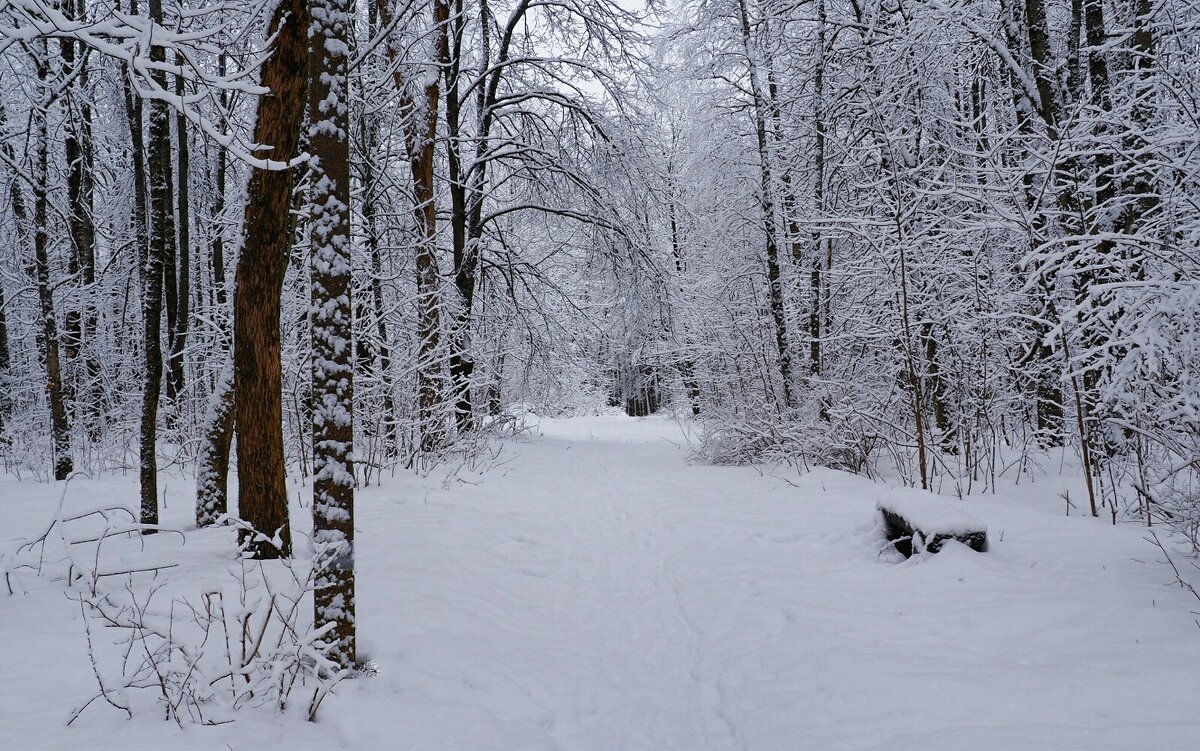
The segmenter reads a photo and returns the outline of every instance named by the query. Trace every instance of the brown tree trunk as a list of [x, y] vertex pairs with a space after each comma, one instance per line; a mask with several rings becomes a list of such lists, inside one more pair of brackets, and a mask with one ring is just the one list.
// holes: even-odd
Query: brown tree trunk
[[[418, 406], [421, 429], [421, 451], [434, 452], [442, 442], [439, 409], [442, 396], [439, 359], [441, 324], [439, 285], [440, 274], [436, 256], [436, 198], [434, 180], [436, 129], [440, 95], [440, 85], [436, 76], [430, 78], [423, 92], [423, 101], [418, 102], [408, 97], [406, 83], [399, 67], [395, 47], [389, 44], [387, 49], [393, 68], [394, 86], [401, 93], [405, 112], [405, 134], [414, 192], [414, 222], [418, 237], [415, 260], [417, 294], [419, 347], [418, 356]], [[448, 10], [445, 0], [435, 0], [433, 11], [438, 37], [435, 43], [439, 60], [448, 58], [447, 24]], [[380, 23], [385, 29], [391, 26], [391, 10], [387, 0], [377, 0]]]
[[356, 662], [354, 551], [353, 381], [352, 334], [351, 215], [349, 85], [349, 56], [352, 38], [353, 0], [313, 0], [309, 89], [309, 137], [311, 181], [310, 195], [312, 380], [313, 398], [313, 540], [317, 553], [317, 571], [314, 596], [314, 626], [334, 625], [324, 640], [331, 645], [329, 657], [346, 669]]
[[[257, 533], [239, 530], [239, 543], [258, 558], [290, 556], [291, 544], [286, 495], [282, 417], [280, 330], [281, 296], [291, 242], [289, 214], [293, 169], [251, 170], [243, 226], [243, 240], [235, 274], [234, 305], [234, 356], [236, 385], [237, 456], [239, 472], [239, 517]], [[276, 6], [268, 32], [276, 42], [262, 69], [261, 83], [272, 92], [258, 100], [254, 142], [267, 146], [258, 156], [281, 164], [296, 156], [305, 105], [309, 11], [307, 0], [283, 0]], [[278, 534], [280, 546], [267, 542]]]

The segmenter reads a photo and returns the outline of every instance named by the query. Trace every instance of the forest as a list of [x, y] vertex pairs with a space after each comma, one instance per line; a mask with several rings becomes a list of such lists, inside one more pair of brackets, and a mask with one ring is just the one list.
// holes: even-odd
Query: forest
[[[134, 738], [168, 747], [394, 748], [396, 729], [411, 748], [719, 749], [890, 748], [902, 740], [932, 748], [1190, 749], [1198, 742], [1200, 566], [1200, 4], [1192, 0], [0, 0], [0, 640], [0, 711], [0, 746], [127, 748]], [[941, 543], [934, 530], [986, 534], [987, 553]], [[914, 676], [927, 695], [878, 688]], [[913, 522], [897, 546], [890, 512]], [[920, 667], [949, 654], [942, 674]]]

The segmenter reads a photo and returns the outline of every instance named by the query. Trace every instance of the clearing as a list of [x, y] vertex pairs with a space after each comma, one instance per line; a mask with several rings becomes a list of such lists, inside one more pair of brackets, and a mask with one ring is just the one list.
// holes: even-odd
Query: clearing
[[[875, 501], [887, 489], [864, 478], [822, 469], [807, 474], [689, 465], [682, 427], [667, 419], [596, 418], [541, 421], [540, 435], [507, 443], [499, 466], [468, 483], [398, 474], [358, 495], [358, 610], [361, 647], [381, 670], [374, 678], [342, 683], [316, 723], [253, 712], [233, 726], [179, 728], [148, 712], [133, 719], [96, 703], [68, 728], [70, 711], [95, 693], [79, 613], [58, 583], [23, 575], [26, 594], [0, 595], [0, 749], [369, 749], [760, 750], [853, 749], [1193, 749], [1200, 735], [1200, 632], [1193, 612], [1200, 604], [1180, 588], [1141, 528], [1063, 516], [1056, 480], [1024, 481], [1005, 495], [968, 498], [963, 508], [988, 524], [991, 550], [981, 555], [951, 543], [939, 554], [902, 562], [884, 547]], [[190, 478], [165, 475], [165, 522], [188, 533], [172, 583], [199, 583], [232, 565], [232, 532], [193, 529]], [[0, 502], [12, 524], [0, 533], [4, 553], [47, 522], [62, 487], [0, 477]], [[137, 477], [72, 480], [67, 503], [133, 502]], [[162, 534], [147, 544], [179, 547]]]

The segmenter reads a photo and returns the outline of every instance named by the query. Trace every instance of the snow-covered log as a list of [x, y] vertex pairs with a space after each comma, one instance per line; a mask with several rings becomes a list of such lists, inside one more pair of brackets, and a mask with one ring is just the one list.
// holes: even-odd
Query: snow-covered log
[[932, 553], [938, 552], [946, 540], [954, 539], [978, 552], [987, 552], [988, 546], [986, 523], [958, 509], [959, 503], [928, 494], [911, 491], [906, 493], [895, 492], [877, 501], [876, 506], [883, 518], [886, 536], [896, 549], [907, 557], [923, 550]]

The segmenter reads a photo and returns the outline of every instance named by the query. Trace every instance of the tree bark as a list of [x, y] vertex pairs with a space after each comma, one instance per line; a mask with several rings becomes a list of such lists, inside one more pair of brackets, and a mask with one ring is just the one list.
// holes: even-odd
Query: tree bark
[[[179, 399], [185, 388], [185, 352], [189, 329], [190, 301], [190, 244], [189, 149], [187, 119], [183, 112], [177, 112], [175, 119], [176, 143], [177, 147], [175, 176], [176, 182], [176, 221], [178, 241], [176, 296], [174, 316], [175, 324], [169, 341], [168, 394], [178, 411], [180, 404]], [[176, 94], [182, 99], [185, 93], [183, 76], [176, 77]], [[182, 66], [184, 62], [182, 55], [176, 53], [176, 63]], [[169, 270], [173, 275], [176, 270]]]
[[[217, 308], [224, 311], [227, 301], [227, 293], [224, 246], [224, 221], [227, 166], [226, 149], [217, 149], [215, 154], [216, 162], [213, 191], [213, 196], [210, 254], [214, 301]], [[218, 74], [224, 76], [226, 72], [226, 57], [223, 53], [219, 56], [218, 67]], [[223, 110], [228, 109], [228, 94], [223, 90], [219, 96], [220, 103]]]
[[[816, 59], [814, 67], [814, 125], [815, 137], [813, 157], [814, 163], [814, 208], [819, 213], [825, 210], [825, 156], [826, 142], [825, 103], [825, 56], [827, 16], [826, 0], [818, 0], [817, 13]], [[809, 287], [810, 305], [809, 309], [810, 371], [811, 376], [819, 376], [822, 368], [821, 357], [823, 280], [822, 275], [824, 259], [823, 246], [826, 242], [819, 229], [814, 229], [811, 236], [812, 244], [812, 256], [810, 260]]]
[[313, 526], [318, 568], [314, 597], [314, 626], [334, 625], [324, 640], [331, 645], [330, 658], [346, 669], [356, 662], [355, 618], [354, 539], [353, 395], [351, 237], [350, 227], [349, 54], [351, 47], [353, 0], [313, 0], [309, 89], [310, 205], [310, 237], [312, 249], [311, 306], [313, 417]]
[[[439, 414], [442, 395], [439, 358], [441, 325], [439, 282], [440, 275], [436, 255], [436, 198], [434, 180], [436, 129], [441, 87], [436, 76], [428, 77], [421, 102], [411, 98], [398, 63], [396, 48], [389, 44], [387, 50], [393, 69], [393, 83], [402, 97], [403, 107], [408, 115], [405, 119], [405, 136], [414, 191], [414, 222], [418, 238], [415, 257], [418, 319], [418, 405], [422, 452], [430, 453], [440, 447], [443, 437]], [[447, 32], [448, 7], [444, 0], [436, 0], [433, 9], [437, 37], [435, 43], [439, 62], [447, 57]], [[390, 27], [392, 18], [388, 0], [377, 0], [380, 23], [385, 28]]]
[[204, 432], [197, 460], [197, 479], [196, 522], [198, 527], [210, 526], [217, 523], [221, 516], [228, 513], [228, 481], [229, 459], [234, 426], [236, 389], [232, 356], [230, 355], [222, 369], [210, 400], [204, 423]]
[[[291, 241], [289, 211], [294, 169], [251, 170], [243, 226], [242, 248], [235, 273], [234, 306], [234, 358], [237, 388], [236, 412], [240, 518], [253, 530], [239, 530], [239, 543], [255, 558], [290, 556], [291, 542], [287, 505], [282, 427], [282, 387], [280, 337], [281, 294]], [[268, 34], [275, 37], [275, 45], [262, 68], [261, 83], [272, 92], [258, 100], [254, 142], [267, 146], [259, 155], [282, 166], [296, 156], [305, 105], [309, 8], [307, 0], [281, 0], [272, 16]], [[278, 534], [279, 545], [269, 542]]]
[[[45, 107], [38, 106], [33, 109], [33, 126], [36, 148], [33, 191], [34, 199], [33, 226], [35, 280], [42, 325], [38, 341], [40, 354], [46, 377], [45, 387], [51, 414], [51, 436], [53, 451], [53, 472], [56, 480], [65, 480], [73, 469], [69, 419], [67, 411], [60, 357], [60, 343], [52, 292], [49, 256], [48, 198], [48, 167], [49, 137]], [[48, 51], [43, 40], [40, 51], [42, 58], [35, 60], [39, 80], [45, 85], [48, 75]]]
[[[141, 520], [143, 524], [154, 525], [158, 524], [156, 447], [158, 406], [162, 383], [161, 319], [163, 304], [163, 274], [174, 278], [175, 234], [172, 182], [169, 104], [154, 100], [150, 105], [148, 167], [150, 218], [149, 249], [143, 268], [144, 376], [140, 440]], [[157, 24], [163, 24], [162, 0], [149, 0], [149, 17]], [[165, 63], [165, 49], [154, 45], [150, 51], [151, 62]], [[166, 89], [166, 74], [159, 71], [152, 73], [155, 85]], [[169, 329], [172, 312], [168, 310]]]

